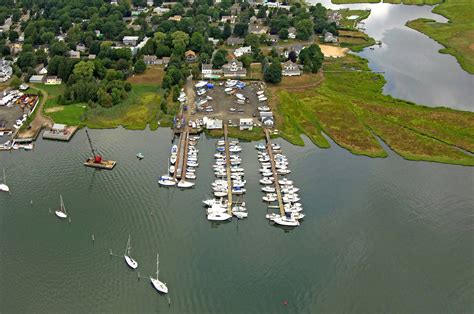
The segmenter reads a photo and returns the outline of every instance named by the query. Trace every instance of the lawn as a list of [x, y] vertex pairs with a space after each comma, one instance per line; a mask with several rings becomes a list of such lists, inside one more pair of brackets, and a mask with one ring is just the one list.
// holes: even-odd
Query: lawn
[[295, 144], [304, 144], [299, 134], [306, 134], [317, 146], [325, 148], [330, 145], [322, 135], [323, 132], [333, 139], [337, 144], [353, 153], [373, 157], [383, 157], [387, 155], [377, 139], [380, 138], [396, 152], [405, 158], [413, 160], [422, 160], [465, 165], [474, 165], [474, 157], [461, 151], [474, 152], [474, 113], [453, 110], [446, 108], [431, 108], [417, 105], [381, 94], [385, 81], [382, 75], [370, 72], [365, 59], [353, 55], [349, 55], [343, 58], [327, 60], [324, 65], [325, 74], [323, 82], [314, 74], [313, 81], [321, 83], [317, 86], [296, 90], [286, 90], [280, 86], [270, 86], [271, 103], [275, 110], [277, 126], [282, 137]]
[[447, 0], [433, 9], [433, 12], [444, 16], [449, 19], [449, 23], [439, 23], [429, 19], [420, 18], [413, 21], [408, 22], [407, 26], [423, 33], [446, 47], [439, 52], [450, 54], [456, 57], [462, 68], [469, 73], [474, 74], [474, 1], [470, 0]]
[[164, 67], [159, 65], [151, 65], [153, 66], [148, 66], [146, 71], [142, 74], [138, 75], [134, 75], [128, 78], [127, 81], [133, 84], [150, 84], [148, 85], [155, 84], [161, 86], [164, 75], [165, 74]]
[[[355, 29], [355, 26], [361, 21], [368, 18], [370, 14], [370, 10], [359, 10], [341, 9], [339, 11], [342, 17], [342, 19], [340, 22], [341, 27], [345, 29], [351, 30]], [[357, 18], [352, 20], [351, 20], [347, 18], [351, 16], [357, 16]]]

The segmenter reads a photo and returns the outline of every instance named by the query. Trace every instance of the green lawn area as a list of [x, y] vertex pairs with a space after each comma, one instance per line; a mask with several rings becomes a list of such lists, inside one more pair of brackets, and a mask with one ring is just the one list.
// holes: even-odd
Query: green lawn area
[[474, 1], [470, 0], [445, 0], [445, 2], [434, 8], [433, 12], [444, 16], [449, 19], [449, 23], [438, 23], [432, 20], [421, 18], [407, 23], [407, 26], [423, 33], [446, 47], [439, 52], [450, 54], [456, 57], [462, 68], [469, 73], [474, 74]]
[[[355, 29], [355, 25], [361, 21], [368, 18], [370, 14], [370, 10], [359, 10], [341, 9], [339, 11], [342, 17], [342, 20], [340, 21], [341, 27], [345, 29], [353, 30]], [[347, 18], [352, 16], [359, 16], [356, 18], [351, 20]]]
[[160, 110], [160, 104], [161, 98], [160, 89], [157, 85], [139, 84], [132, 84], [132, 90], [129, 94], [128, 98], [121, 103], [111, 108], [103, 108], [99, 106], [86, 112], [86, 125], [91, 128], [114, 128], [122, 126], [128, 129], [145, 129], [148, 123], [152, 129], [158, 128], [158, 121], [170, 120], [170, 116], [165, 116]]
[[474, 113], [453, 110], [446, 108], [431, 108], [417, 105], [381, 94], [385, 81], [382, 75], [370, 72], [365, 59], [353, 55], [349, 55], [343, 58], [326, 61], [324, 65], [325, 79], [319, 86], [295, 91], [286, 91], [273, 87], [273, 95], [277, 97], [274, 103], [277, 125], [281, 135], [292, 143], [303, 144], [299, 134], [305, 134], [319, 147], [328, 147], [329, 145], [322, 135], [322, 131], [333, 139], [337, 144], [356, 154], [374, 157], [383, 157], [387, 154], [379, 143], [377, 137], [381, 139], [400, 155], [410, 160], [422, 160], [465, 165], [474, 165], [474, 156], [464, 153], [461, 149], [474, 153]]

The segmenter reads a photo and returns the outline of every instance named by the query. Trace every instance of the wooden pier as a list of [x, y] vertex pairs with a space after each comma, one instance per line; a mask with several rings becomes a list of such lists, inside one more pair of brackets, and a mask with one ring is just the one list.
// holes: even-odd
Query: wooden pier
[[173, 177], [175, 180], [181, 177], [181, 173], [180, 173], [178, 178], [178, 169], [180, 169], [180, 164], [182, 161], [183, 160], [182, 155], [182, 143], [184, 138], [183, 133], [180, 133], [179, 136], [177, 147], [177, 158], [175, 164], [175, 170], [173, 174]]
[[224, 137], [225, 145], [226, 165], [227, 182], [228, 192], [228, 210], [227, 210], [229, 215], [232, 215], [232, 187], [231, 172], [230, 165], [231, 167], [230, 158], [229, 146], [228, 135], [228, 128], [227, 124], [224, 124]]
[[184, 138], [184, 148], [182, 162], [183, 160], [181, 170], [182, 170], [181, 174], [181, 178], [185, 180], [186, 174], [187, 165], [188, 157], [189, 137], [189, 132], [187, 128], [186, 127], [183, 134]]
[[278, 181], [278, 175], [276, 170], [272, 147], [271, 143], [270, 134], [268, 130], [269, 129], [264, 129], [265, 133], [266, 141], [266, 146], [268, 154], [270, 159], [271, 167], [273, 175], [275, 187], [276, 192], [278, 201], [278, 207], [280, 210], [280, 214], [282, 217], [285, 216], [285, 210], [282, 198], [281, 190], [280, 189], [280, 185]]

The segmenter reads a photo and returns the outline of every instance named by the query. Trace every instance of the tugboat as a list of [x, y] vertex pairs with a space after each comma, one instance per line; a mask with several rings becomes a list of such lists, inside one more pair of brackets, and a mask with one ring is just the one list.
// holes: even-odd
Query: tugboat
[[116, 161], [102, 159], [102, 156], [96, 154], [95, 150], [92, 144], [88, 131], [86, 129], [86, 133], [90, 146], [93, 155], [94, 156], [87, 159], [84, 164], [85, 166], [90, 167], [104, 169], [112, 170], [115, 166], [116, 165]]

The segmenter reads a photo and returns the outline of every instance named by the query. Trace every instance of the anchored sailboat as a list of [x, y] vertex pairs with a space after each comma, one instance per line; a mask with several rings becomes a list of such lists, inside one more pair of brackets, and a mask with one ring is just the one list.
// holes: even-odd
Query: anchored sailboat
[[167, 285], [159, 280], [159, 255], [157, 252], [157, 266], [156, 279], [151, 277], [150, 275], [150, 278], [151, 282], [155, 289], [160, 292], [165, 294], [168, 293], [168, 289]]
[[129, 236], [125, 252], [124, 257], [127, 264], [130, 268], [135, 269], [138, 267], [138, 263], [130, 256], [131, 247], [130, 244], [131, 238], [129, 234]]
[[55, 211], [55, 213], [57, 217], [63, 219], [67, 218], [67, 215], [65, 206], [63, 200], [62, 195], [60, 195], [60, 208]]
[[9, 188], [7, 184], [6, 183], [5, 169], [3, 167], [3, 182], [4, 183], [0, 184], [0, 191], [9, 192]]

